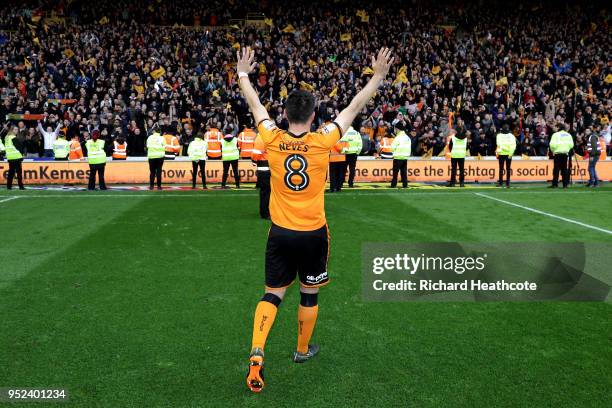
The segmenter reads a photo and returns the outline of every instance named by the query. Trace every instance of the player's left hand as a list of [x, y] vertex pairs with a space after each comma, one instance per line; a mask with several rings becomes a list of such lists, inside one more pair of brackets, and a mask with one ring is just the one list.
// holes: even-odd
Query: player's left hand
[[384, 47], [379, 50], [377, 57], [372, 56], [372, 66], [374, 71], [374, 75], [377, 75], [383, 78], [388, 74], [390, 68], [394, 61], [394, 57], [392, 57], [392, 51], [388, 48]]
[[255, 53], [253, 49], [249, 47], [247, 47], [237, 52], [237, 70], [239, 73], [242, 72], [249, 74], [251, 72], [256, 68], [258, 64], [255, 60]]

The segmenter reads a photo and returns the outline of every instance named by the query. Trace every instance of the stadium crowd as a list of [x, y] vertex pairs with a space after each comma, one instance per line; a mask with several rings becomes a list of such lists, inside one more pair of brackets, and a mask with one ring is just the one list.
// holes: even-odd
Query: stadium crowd
[[[96, 127], [105, 140], [126, 139], [130, 156], [144, 156], [146, 135], [157, 123], [163, 133], [175, 134], [185, 147], [197, 132], [215, 128], [234, 134], [253, 124], [237, 84], [234, 57], [239, 46], [254, 46], [260, 63], [256, 76], [257, 89], [274, 119], [284, 128], [283, 101], [296, 86], [310, 90], [318, 97], [316, 127], [333, 118], [364, 85], [370, 73], [370, 56], [383, 45], [392, 47], [399, 59], [378, 94], [353, 125], [367, 139], [363, 154], [375, 154], [378, 141], [391, 130], [394, 119], [404, 120], [413, 144], [413, 156], [441, 155], [450, 127], [466, 132], [471, 155], [494, 155], [496, 132], [507, 122], [518, 139], [517, 154], [545, 156], [555, 123], [566, 122], [577, 141], [577, 153], [581, 155], [584, 142], [592, 132], [602, 136], [610, 151], [610, 122], [612, 70], [608, 59], [611, 49], [607, 11], [592, 3], [560, 7], [554, 2], [504, 6], [498, 1], [460, 3], [335, 1], [317, 1], [292, 5], [288, 14], [285, 1], [180, 1], [148, 0], [126, 1], [12, 1], [0, 10], [0, 124], [17, 123], [29, 158], [45, 155], [44, 133], [65, 132], [69, 140], [76, 136], [84, 143]], [[257, 25], [245, 25], [232, 19], [245, 19], [247, 12], [263, 12], [265, 19]]]

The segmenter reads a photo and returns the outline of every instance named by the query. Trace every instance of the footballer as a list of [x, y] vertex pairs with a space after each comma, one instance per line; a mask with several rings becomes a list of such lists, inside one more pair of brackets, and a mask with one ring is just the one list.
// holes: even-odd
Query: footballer
[[268, 236], [265, 258], [265, 292], [255, 311], [249, 366], [246, 382], [251, 391], [260, 393], [264, 386], [264, 346], [287, 288], [298, 278], [300, 285], [300, 304], [298, 308], [298, 330], [297, 349], [293, 355], [293, 361], [301, 364], [318, 354], [319, 346], [310, 343], [318, 312], [318, 290], [329, 282], [327, 267], [330, 242], [324, 207], [324, 195], [330, 150], [352, 123], [356, 116], [374, 95], [387, 74], [392, 63], [391, 50], [383, 47], [372, 60], [373, 75], [367, 84], [333, 122], [314, 132], [310, 132], [315, 116], [315, 97], [305, 90], [295, 90], [286, 98], [285, 111], [289, 124], [288, 131], [280, 130], [269, 116], [247, 76], [257, 67], [254, 50], [248, 47], [237, 53], [237, 66], [240, 88], [257, 124], [258, 132], [266, 147], [271, 174], [271, 186], [270, 213], [272, 222]]

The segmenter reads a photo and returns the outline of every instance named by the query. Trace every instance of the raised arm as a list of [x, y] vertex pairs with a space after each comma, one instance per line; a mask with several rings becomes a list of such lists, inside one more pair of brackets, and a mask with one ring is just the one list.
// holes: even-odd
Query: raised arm
[[256, 91], [250, 82], [248, 75], [251, 72], [258, 66], [254, 59], [255, 55], [254, 51], [249, 47], [237, 52], [237, 66], [239, 86], [244, 97], [253, 115], [255, 121], [255, 125], [258, 125], [262, 120], [269, 119], [269, 115], [266, 109], [262, 104]]
[[372, 64], [374, 72], [373, 76], [362, 90], [355, 96], [351, 102], [337, 117], [335, 121], [341, 128], [344, 133], [350, 127], [355, 118], [367, 104], [375, 94], [378, 88], [387, 75], [390, 67], [395, 59], [391, 57], [391, 50], [387, 48], [382, 48], [379, 52], [376, 58], [372, 55]]
[[2, 141], [2, 139], [6, 132], [7, 133], [8, 133], [9, 127], [9, 123], [5, 123], [0, 131], [0, 141]]

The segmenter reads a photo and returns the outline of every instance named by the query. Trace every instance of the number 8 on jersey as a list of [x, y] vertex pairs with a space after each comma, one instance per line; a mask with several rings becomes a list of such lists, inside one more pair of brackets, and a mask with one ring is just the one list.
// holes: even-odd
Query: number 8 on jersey
[[294, 191], [302, 191], [309, 185], [309, 178], [306, 172], [308, 166], [308, 162], [302, 155], [296, 154], [292, 154], [286, 158], [284, 165], [286, 170], [284, 180], [287, 187]]

